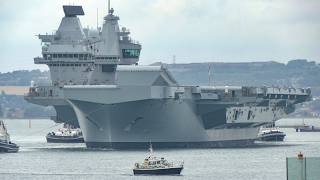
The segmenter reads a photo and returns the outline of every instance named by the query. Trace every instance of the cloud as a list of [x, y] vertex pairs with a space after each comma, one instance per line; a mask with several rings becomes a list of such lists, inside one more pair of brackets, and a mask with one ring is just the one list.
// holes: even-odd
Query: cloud
[[[120, 16], [120, 24], [130, 28], [132, 37], [142, 42], [143, 50], [141, 56], [141, 63], [147, 64], [160, 60], [171, 63], [172, 56], [176, 55], [176, 62], [231, 61], [259, 61], [272, 60], [284, 62], [296, 58], [306, 58], [320, 62], [319, 46], [320, 32], [320, 1], [316, 0], [303, 1], [297, 0], [283, 0], [279, 1], [269, 0], [244, 0], [240, 1], [232, 0], [113, 0], [112, 5], [115, 9], [115, 13]], [[70, 0], [32, 0], [26, 1], [12, 0], [10, 1], [0, 1], [0, 25], [1, 29], [0, 38], [2, 42], [0, 46], [0, 72], [18, 69], [45, 68], [45, 66], [33, 65], [33, 57], [41, 54], [40, 42], [34, 35], [41, 33], [50, 33], [57, 29], [63, 15], [62, 4], [69, 4]], [[74, 3], [83, 5], [86, 16], [80, 17], [83, 26], [96, 27], [96, 12], [99, 8], [99, 24], [101, 25], [107, 10], [106, 0], [78, 0]]]

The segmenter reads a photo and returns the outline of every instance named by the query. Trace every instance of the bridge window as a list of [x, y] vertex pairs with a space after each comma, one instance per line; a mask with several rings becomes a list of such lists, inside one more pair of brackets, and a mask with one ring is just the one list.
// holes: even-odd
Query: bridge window
[[140, 54], [140, 49], [122, 49], [122, 54], [124, 58], [138, 58]]
[[79, 60], [83, 60], [84, 55], [83, 54], [79, 54]]
[[251, 120], [250, 119], [252, 116], [252, 112], [253, 111], [249, 110], [247, 118], [247, 120]]

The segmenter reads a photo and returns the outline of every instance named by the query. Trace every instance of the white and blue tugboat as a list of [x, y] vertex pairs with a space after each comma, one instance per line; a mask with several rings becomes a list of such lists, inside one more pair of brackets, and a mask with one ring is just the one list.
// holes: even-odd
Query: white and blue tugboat
[[64, 124], [63, 128], [58, 129], [58, 131], [48, 133], [46, 137], [48, 143], [83, 143], [84, 141], [81, 129], [80, 128], [76, 128], [70, 125], [66, 124]]
[[3, 121], [1, 119], [0, 121], [0, 152], [18, 152], [19, 148], [19, 146], [14, 143], [13, 144], [10, 140], [10, 136], [7, 132], [7, 130], [5, 126]]
[[273, 128], [275, 127], [271, 128], [270, 128], [262, 130], [258, 135], [258, 140], [263, 141], [284, 141], [284, 139], [286, 135], [285, 133], [281, 131], [277, 128]]
[[160, 159], [153, 155], [153, 151], [152, 146], [151, 144], [149, 150], [151, 151], [150, 152], [149, 156], [145, 158], [143, 163], [135, 163], [135, 166], [133, 170], [134, 175], [143, 175], [141, 174], [150, 175], [180, 175], [180, 174], [183, 169], [183, 162], [176, 163], [170, 162], [169, 162], [162, 157]]

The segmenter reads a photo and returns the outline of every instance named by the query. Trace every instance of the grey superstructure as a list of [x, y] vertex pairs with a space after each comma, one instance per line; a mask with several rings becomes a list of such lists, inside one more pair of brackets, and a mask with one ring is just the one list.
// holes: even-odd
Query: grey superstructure
[[294, 111], [294, 104], [309, 100], [311, 96], [311, 89], [295, 88], [261, 87], [235, 87], [227, 86], [223, 87], [209, 86], [180, 86], [164, 66], [143, 66], [137, 65], [141, 48], [140, 44], [133, 41], [129, 38], [129, 32], [124, 28], [119, 28], [118, 22], [119, 18], [113, 14], [113, 9], [109, 9], [101, 30], [95, 30], [90, 37], [91, 30], [83, 30], [77, 16], [84, 14], [81, 7], [65, 6], [65, 15], [57, 32], [53, 35], [38, 35], [45, 44], [42, 52], [43, 56], [35, 59], [35, 63], [49, 64], [53, 84], [49, 87], [34, 86], [26, 98], [30, 102], [45, 105], [53, 105], [57, 111], [57, 116], [56, 120], [66, 122], [79, 122], [87, 147], [128, 148], [146, 148], [150, 141], [156, 147], [217, 147], [244, 146], [251, 145], [257, 137], [259, 126], [274, 122], [285, 115]]
[[[78, 121], [72, 108], [65, 99], [63, 94], [62, 87], [66, 85], [84, 84], [88, 83], [90, 73], [95, 67], [94, 62], [104, 61], [115, 62], [129, 65], [138, 63], [138, 57], [142, 46], [137, 42], [133, 41], [129, 36], [130, 32], [123, 26], [120, 31], [117, 29], [118, 35], [113, 34], [115, 37], [115, 41], [120, 41], [117, 45], [116, 49], [124, 52], [120, 56], [113, 54], [108, 56], [104, 56], [101, 53], [105, 47], [100, 47], [107, 42], [106, 38], [109, 30], [107, 28], [103, 28], [103, 30], [97, 29], [82, 28], [79, 18], [76, 16], [85, 15], [81, 6], [62, 6], [66, 17], [63, 17], [58, 29], [54, 34], [37, 35], [42, 42], [42, 57], [38, 57], [34, 58], [35, 64], [47, 64], [49, 68], [52, 82], [50, 86], [46, 85], [36, 84], [31, 85], [29, 93], [25, 98], [28, 101], [35, 104], [46, 106], [54, 106], [57, 116], [51, 118], [57, 122], [65, 122], [73, 125], [78, 126]], [[109, 51], [105, 50], [109, 53], [116, 48], [110, 47], [108, 47]], [[95, 79], [91, 77], [92, 83], [94, 83]], [[120, 19], [115, 16], [111, 18]], [[106, 16], [105, 18], [110, 18]]]

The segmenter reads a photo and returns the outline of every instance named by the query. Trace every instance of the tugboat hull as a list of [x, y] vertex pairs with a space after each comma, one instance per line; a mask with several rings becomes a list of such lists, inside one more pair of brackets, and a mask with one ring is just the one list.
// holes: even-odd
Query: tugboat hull
[[10, 152], [15, 153], [13, 152], [18, 152], [19, 148], [19, 146], [13, 143], [9, 143], [0, 141], [0, 152]]
[[147, 174], [152, 175], [179, 175], [181, 172], [183, 168], [184, 167], [180, 167], [176, 168], [166, 168], [150, 169], [133, 169], [134, 174], [137, 175]]
[[59, 136], [51, 135], [47, 135], [46, 138], [48, 143], [84, 143], [84, 140], [82, 136], [71, 137], [69, 136]]
[[259, 140], [264, 141], [284, 141], [284, 139], [286, 135], [282, 133], [278, 133], [280, 134], [275, 134], [263, 136], [260, 137]]

